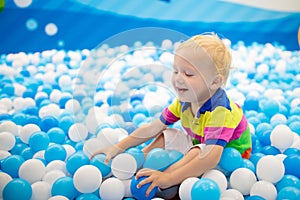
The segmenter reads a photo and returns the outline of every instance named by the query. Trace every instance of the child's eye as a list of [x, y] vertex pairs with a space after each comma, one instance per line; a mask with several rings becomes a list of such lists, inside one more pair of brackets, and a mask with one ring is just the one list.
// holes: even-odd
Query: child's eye
[[178, 74], [178, 71], [174, 70], [173, 72], [174, 74]]
[[191, 73], [186, 72], [185, 75], [188, 77], [190, 77], [194, 75]]

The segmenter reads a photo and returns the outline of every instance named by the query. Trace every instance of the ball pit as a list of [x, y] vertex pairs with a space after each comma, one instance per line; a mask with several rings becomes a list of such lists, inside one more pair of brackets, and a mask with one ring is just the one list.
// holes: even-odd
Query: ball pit
[[[162, 170], [184, 157], [180, 152], [155, 149], [144, 158], [141, 149], [150, 142], [128, 149], [111, 160], [109, 164], [104, 163], [105, 155], [98, 155], [90, 160], [90, 155], [100, 146], [105, 147], [115, 144], [138, 127], [158, 117], [162, 108], [172, 101], [175, 95], [170, 85], [170, 75], [173, 56], [171, 49], [177, 45], [168, 40], [162, 43], [168, 50], [150, 43], [144, 45], [138, 42], [132, 48], [125, 45], [114, 47], [104, 44], [93, 50], [70, 51], [60, 50], [51, 50], [38, 53], [21, 53], [1, 55], [0, 64], [10, 70], [0, 72], [0, 197], [7, 199], [20, 199], [17, 192], [22, 192], [24, 199], [101, 199], [108, 199], [112, 197], [119, 199], [145, 199], [142, 193], [134, 187], [136, 170], [145, 167]], [[298, 52], [285, 50], [284, 46], [274, 46], [270, 44], [254, 44], [247, 46], [240, 42], [231, 46], [235, 67], [232, 71], [226, 88], [231, 97], [241, 105], [249, 122], [253, 143], [252, 154], [249, 160], [242, 159], [239, 153], [230, 148], [225, 149], [218, 167], [207, 172], [201, 177], [188, 178], [179, 186], [173, 188], [180, 199], [195, 199], [199, 196], [215, 199], [270, 199], [299, 198], [300, 184], [300, 131], [300, 92], [299, 59]], [[155, 190], [152, 194], [152, 198], [161, 199], [167, 195]], [[173, 127], [181, 127], [177, 123]], [[18, 65], [11, 64], [18, 61]]]

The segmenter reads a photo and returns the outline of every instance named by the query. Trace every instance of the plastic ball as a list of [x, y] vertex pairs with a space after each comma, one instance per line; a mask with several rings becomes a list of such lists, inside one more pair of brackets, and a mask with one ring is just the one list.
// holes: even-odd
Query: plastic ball
[[81, 167], [74, 173], [73, 179], [75, 188], [80, 192], [83, 193], [90, 193], [94, 192], [99, 188], [102, 181], [102, 175], [99, 169], [96, 167], [92, 165], [85, 165]]
[[295, 187], [287, 186], [289, 187], [285, 187], [279, 191], [276, 199], [279, 200], [288, 200], [286, 199], [292, 200], [296, 200], [300, 199], [300, 189], [299, 189]]
[[191, 194], [193, 200], [195, 199], [195, 200], [199, 198], [200, 197], [204, 199], [217, 200], [219, 200], [221, 195], [221, 193], [218, 184], [214, 181], [210, 179], [206, 178], [201, 178], [201, 179], [195, 182], [192, 187]]
[[42, 177], [45, 175], [46, 169], [44, 164], [41, 160], [37, 159], [30, 159], [28, 160], [27, 160], [20, 166], [19, 171], [19, 177], [24, 179], [28, 181], [28, 182], [32, 184], [33, 183], [42, 180]]
[[67, 175], [63, 172], [59, 170], [51, 170], [53, 171], [45, 172], [47, 173], [43, 176], [42, 181], [47, 182], [51, 187], [55, 181], [60, 178], [65, 176]]
[[137, 180], [135, 176], [132, 179], [130, 187], [131, 188], [131, 192], [134, 197], [139, 200], [146, 200], [151, 199], [156, 195], [158, 188], [156, 187], [153, 188], [151, 192], [150, 192], [148, 196], [146, 196], [146, 192], [148, 188], [150, 185], [150, 183], [144, 184], [142, 187], [138, 188], [137, 187], [138, 184], [147, 177], [141, 177], [138, 179]]
[[294, 136], [292, 133], [292, 132], [288, 126], [286, 125], [281, 124], [279, 125], [278, 125], [273, 129], [271, 133], [270, 138], [272, 145], [279, 149], [283, 151], [288, 148], [293, 144]]
[[87, 138], [88, 134], [88, 130], [86, 126], [84, 124], [80, 123], [76, 123], [76, 124], [71, 125], [70, 129], [69, 127], [68, 135], [71, 140], [75, 142], [80, 142], [78, 141], [85, 140]]
[[31, 185], [32, 189], [32, 193], [31, 200], [41, 200], [45, 199], [45, 200], [50, 198], [51, 196], [51, 186], [47, 182], [39, 181], [37, 182], [36, 182]]
[[231, 172], [235, 170], [236, 169], [241, 167], [243, 163], [243, 160], [241, 154], [236, 149], [229, 147], [224, 149], [220, 160], [219, 162], [219, 166], [224, 170], [228, 172]]
[[166, 152], [168, 152], [170, 160], [170, 165], [172, 165], [180, 160], [184, 157], [184, 154], [176, 150], [169, 150]]
[[119, 154], [115, 157], [112, 159], [111, 168], [112, 174], [116, 177], [120, 179], [128, 179], [132, 177], [136, 172], [137, 168], [137, 164], [135, 158], [131, 155], [127, 153], [123, 153]]
[[142, 167], [145, 159], [144, 157], [144, 153], [142, 152], [143, 151], [137, 148], [130, 148], [126, 150], [126, 153], [128, 153], [133, 156], [136, 160], [137, 164], [137, 167], [138, 169]]
[[58, 160], [54, 160], [50, 162], [49, 162], [46, 167], [46, 172], [48, 172], [54, 170], [59, 170], [65, 173], [67, 173], [66, 164], [64, 161]]
[[284, 163], [285, 170], [285, 174], [288, 174], [293, 175], [299, 178], [300, 180], [300, 172], [299, 168], [300, 164], [300, 156], [295, 154], [291, 154], [293, 155], [289, 155], [284, 159], [283, 163]]
[[156, 148], [154, 149], [153, 149], [149, 152], [148, 153], [145, 159], [145, 161], [143, 166], [144, 168], [148, 168], [156, 170], [163, 171], [167, 168], [168, 168], [171, 162], [168, 152], [165, 150], [160, 148]]
[[116, 199], [123, 199], [123, 198], [125, 195], [125, 187], [122, 181], [116, 178], [112, 177], [113, 178], [109, 178], [104, 181], [103, 182], [100, 187], [99, 194], [101, 199], [105, 200]]
[[4, 187], [3, 192], [3, 199], [16, 200], [30, 200], [32, 195], [32, 190], [31, 186], [29, 182], [25, 180], [20, 178], [17, 178], [12, 180]]
[[222, 199], [227, 198], [237, 200], [244, 200], [244, 196], [243, 195], [239, 190], [233, 189], [229, 189], [224, 191], [221, 193], [221, 200], [224, 200]]
[[15, 178], [19, 177], [18, 172], [20, 167], [24, 162], [25, 161], [24, 158], [19, 155], [11, 155], [1, 160], [1, 170], [9, 175], [13, 178]]
[[58, 127], [54, 127], [50, 129], [47, 131], [48, 137], [49, 135], [50, 142], [52, 142], [58, 144], [62, 144], [64, 143], [66, 139], [66, 135], [64, 131], [60, 128]]
[[259, 180], [264, 180], [268, 181], [272, 183], [276, 183], [284, 176], [285, 170], [284, 164], [283, 164], [281, 160], [280, 161], [277, 157], [270, 155], [268, 155], [263, 157], [258, 161], [256, 169], [256, 173]]
[[7, 151], [11, 150], [14, 146], [16, 142], [15, 135], [14, 137], [13, 133], [9, 132], [0, 132], [0, 150], [5, 150]]
[[243, 163], [242, 168], [247, 168], [254, 172], [255, 173], [256, 172], [256, 168], [254, 164], [248, 159], [243, 159]]
[[179, 191], [178, 191], [180, 199], [191, 200], [192, 198], [191, 194], [192, 186], [200, 179], [196, 177], [192, 177], [185, 179], [180, 185], [179, 187]]
[[271, 183], [267, 181], [262, 180], [262, 181], [255, 182], [251, 188], [250, 192], [250, 196], [257, 196], [261, 197], [265, 199], [275, 200], [277, 196], [277, 191], [274, 185]]
[[69, 199], [74, 199], [80, 194], [79, 191], [77, 191], [74, 185], [73, 178], [66, 176], [58, 179], [54, 182], [51, 191], [51, 195], [54, 196], [59, 195], [67, 197]]
[[41, 119], [39, 123], [39, 127], [40, 127], [42, 131], [46, 132], [50, 129], [54, 127], [57, 127], [58, 123], [58, 119], [56, 117], [52, 116], [46, 116], [42, 118]]
[[1, 121], [0, 128], [0, 132], [9, 132], [16, 136], [18, 136], [18, 126], [12, 121]]
[[41, 131], [40, 127], [35, 124], [26, 124], [26, 125], [22, 127], [19, 134], [21, 141], [25, 143], [26, 144], [28, 144], [29, 139], [32, 134], [33, 133], [39, 131]]
[[104, 161], [106, 157], [104, 154], [99, 154], [95, 156], [91, 159], [90, 164], [96, 167], [100, 170], [103, 177], [105, 177], [110, 174], [111, 170], [111, 159], [110, 161], [107, 165]]
[[261, 148], [260, 152], [265, 155], [276, 155], [281, 153], [281, 151], [277, 148], [273, 146], [267, 145], [268, 146], [263, 146], [265, 147]]
[[4, 187], [12, 180], [13, 180], [11, 176], [9, 174], [2, 172], [0, 172], [0, 197], [2, 200], [2, 195]]
[[94, 194], [83, 194], [79, 195], [76, 199], [77, 200], [100, 200], [98, 196]]
[[31, 149], [34, 153], [39, 151], [41, 150], [45, 150], [48, 146], [50, 142], [49, 136], [45, 132], [41, 131], [37, 131], [39, 132], [35, 132], [30, 136], [29, 141], [29, 145]]
[[54, 160], [60, 160], [64, 161], [66, 158], [66, 151], [64, 147], [62, 145], [58, 144], [51, 144], [45, 151], [45, 152], [44, 156], [46, 161], [49, 162], [50, 162]]
[[89, 157], [90, 157], [95, 153], [102, 147], [103, 143], [100, 139], [96, 138], [91, 138], [87, 140], [86, 140], [83, 145], [83, 152]]
[[90, 161], [88, 157], [82, 152], [77, 152], [73, 154], [68, 158], [68, 159], [66, 163], [66, 168], [69, 173], [73, 175], [77, 169], [84, 165], [86, 165], [90, 163]]
[[218, 185], [221, 193], [226, 190], [227, 186], [227, 181], [226, 177], [223, 173], [218, 170], [214, 169], [213, 169], [206, 171], [202, 176], [202, 178], [207, 178], [212, 180], [216, 182]]
[[235, 189], [242, 193], [244, 195], [248, 195], [250, 194], [250, 190], [253, 184], [257, 182], [257, 179], [255, 173], [250, 170], [246, 168], [239, 168], [232, 172], [232, 173], [230, 176], [230, 185], [232, 189]]
[[282, 188], [290, 186], [291, 187], [293, 187], [300, 188], [300, 179], [293, 175], [292, 175], [286, 174], [288, 175], [284, 175], [282, 179], [278, 182], [276, 183], [276, 187], [277, 191], [280, 191]]

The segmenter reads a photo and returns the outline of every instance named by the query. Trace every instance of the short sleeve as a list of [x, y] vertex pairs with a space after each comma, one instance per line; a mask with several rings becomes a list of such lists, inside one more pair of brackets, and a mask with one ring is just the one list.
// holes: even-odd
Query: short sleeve
[[160, 119], [164, 124], [168, 125], [172, 124], [176, 122], [180, 119], [181, 111], [181, 105], [177, 97], [169, 106], [164, 109], [160, 117]]

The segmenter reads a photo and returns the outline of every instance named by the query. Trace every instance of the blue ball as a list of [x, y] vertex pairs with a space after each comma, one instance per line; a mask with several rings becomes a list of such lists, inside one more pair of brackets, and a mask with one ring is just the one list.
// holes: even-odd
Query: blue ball
[[61, 195], [66, 197], [69, 199], [74, 199], [80, 194], [78, 190], [75, 187], [73, 182], [73, 178], [66, 176], [64, 177], [62, 177], [56, 180], [53, 184], [51, 191], [52, 196], [59, 195]]
[[25, 180], [20, 178], [17, 178], [12, 180], [4, 187], [3, 192], [3, 199], [12, 200], [30, 200], [32, 195], [32, 190], [31, 186], [29, 182]]
[[157, 148], [153, 149], [149, 152], [148, 153], [146, 157], [145, 161], [143, 165], [144, 168], [148, 168], [156, 170], [163, 171], [170, 166], [171, 162], [168, 152], [165, 150], [160, 148]]
[[276, 183], [276, 187], [277, 191], [279, 191], [285, 187], [289, 186], [293, 187], [300, 188], [300, 179], [297, 177], [296, 176], [287, 174], [288, 175], [284, 175], [280, 181]]
[[15, 145], [10, 151], [11, 154], [16, 155], [20, 155], [23, 150], [28, 147], [28, 145], [21, 142], [22, 143], [19, 143], [15, 144]]
[[66, 134], [68, 133], [69, 129], [75, 122], [74, 118], [71, 116], [67, 116], [63, 117], [59, 120], [58, 125], [58, 127], [62, 129]]
[[47, 116], [43, 117], [40, 121], [39, 126], [40, 127], [42, 131], [46, 132], [50, 129], [54, 127], [57, 127], [59, 122], [58, 121], [56, 117], [52, 116]]
[[221, 158], [219, 162], [219, 166], [224, 170], [228, 172], [233, 172], [235, 169], [240, 168], [243, 164], [243, 160], [241, 155], [239, 151], [234, 148], [230, 147], [226, 147], [228, 148], [224, 148]]
[[172, 165], [180, 160], [184, 157], [184, 154], [178, 151], [174, 150], [170, 150], [166, 151], [168, 152], [170, 159], [170, 165]]
[[59, 160], [64, 161], [66, 159], [67, 153], [65, 149], [62, 145], [58, 144], [51, 144], [45, 151], [44, 155], [45, 159], [48, 163], [54, 160]]
[[144, 185], [140, 188], [138, 190], [137, 186], [140, 182], [146, 178], [148, 177], [141, 177], [137, 180], [135, 175], [132, 179], [130, 187], [131, 192], [134, 197], [138, 200], [149, 200], [153, 198], [156, 194], [157, 193], [158, 187], [154, 187], [152, 191], [150, 193], [148, 197], [146, 197], [146, 192], [148, 188], [150, 185], [150, 183], [148, 183]]
[[244, 168], [248, 168], [249, 169], [253, 172], [256, 173], [256, 168], [254, 164], [249, 160], [247, 159], [243, 159], [243, 163], [242, 167]]
[[249, 200], [264, 200], [266, 199], [260, 196], [254, 195], [252, 196], [248, 196], [244, 199]]
[[299, 200], [300, 198], [300, 189], [296, 188], [297, 187], [293, 187], [287, 186], [289, 187], [285, 187], [279, 191], [277, 196], [276, 200]]
[[49, 136], [45, 132], [41, 131], [37, 131], [39, 132], [35, 132], [30, 136], [29, 141], [29, 145], [31, 149], [33, 152], [37, 152], [41, 150], [45, 150], [48, 146], [50, 142]]
[[299, 168], [300, 164], [300, 156], [298, 155], [293, 154], [288, 156], [283, 160], [283, 161], [285, 168], [285, 174], [288, 174], [293, 175], [299, 178], [300, 178], [300, 172]]
[[295, 122], [291, 122], [289, 125], [290, 128], [293, 132], [300, 133], [300, 121], [293, 121]]
[[32, 152], [30, 147], [26, 147], [28, 148], [23, 149], [21, 153], [20, 152], [20, 156], [21, 156], [26, 160], [33, 158], [34, 153]]
[[288, 156], [289, 155], [295, 154], [300, 156], [300, 150], [296, 148], [288, 148], [282, 153]]
[[264, 154], [265, 155], [274, 155], [281, 154], [280, 150], [277, 148], [273, 146], [263, 146], [265, 147], [261, 148], [260, 152]]
[[143, 166], [144, 160], [145, 162], [144, 154], [141, 149], [139, 149], [135, 147], [131, 148], [130, 148], [126, 150], [126, 153], [128, 153], [134, 157], [137, 163], [137, 167], [138, 169]]
[[280, 111], [280, 105], [276, 100], [272, 99], [267, 99], [265, 100], [261, 100], [259, 103], [259, 107], [262, 112], [266, 114], [269, 118], [272, 117], [272, 116]]
[[80, 151], [71, 155], [67, 160], [66, 164], [66, 168], [69, 173], [73, 175], [77, 169], [84, 165], [86, 165], [90, 163], [90, 161], [87, 155], [86, 155], [81, 151]]
[[259, 102], [258, 98], [252, 95], [247, 95], [245, 101], [244, 100], [244, 104], [243, 108], [246, 110], [258, 110], [259, 106]]
[[104, 154], [99, 154], [95, 156], [94, 156], [90, 162], [90, 164], [96, 167], [100, 170], [103, 177], [105, 177], [110, 174], [111, 170], [111, 162], [112, 160], [107, 164], [106, 165], [104, 161], [106, 157]]
[[90, 194], [84, 193], [86, 194], [82, 194], [75, 199], [77, 200], [100, 200], [100, 198], [94, 194]]
[[211, 179], [207, 178], [201, 178], [193, 184], [191, 191], [191, 194], [192, 200], [196, 200], [200, 198], [198, 197], [201, 197], [201, 199], [218, 200], [220, 199], [221, 193], [219, 187], [217, 183]]
[[23, 163], [25, 161], [24, 158], [19, 155], [11, 155], [5, 158], [1, 161], [1, 170], [6, 173], [10, 175], [12, 178], [16, 178], [19, 177], [18, 172], [20, 167]]
[[61, 128], [57, 127], [52, 127], [54, 128], [49, 129], [47, 133], [50, 139], [50, 143], [51, 142], [58, 144], [64, 144], [66, 140], [66, 135], [65, 133]]
[[257, 153], [251, 154], [250, 158], [249, 159], [254, 165], [255, 167], [257, 164], [257, 163], [259, 160], [260, 159], [264, 156], [266, 155], [262, 153], [257, 152], [259, 153]]

